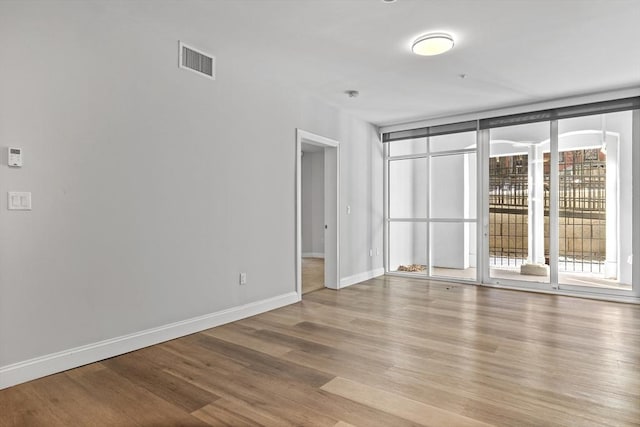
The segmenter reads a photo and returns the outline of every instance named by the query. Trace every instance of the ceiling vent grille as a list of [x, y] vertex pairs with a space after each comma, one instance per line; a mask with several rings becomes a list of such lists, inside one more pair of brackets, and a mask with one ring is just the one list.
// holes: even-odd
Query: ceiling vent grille
[[180, 68], [186, 69], [208, 78], [215, 80], [215, 57], [185, 44], [179, 41], [179, 64]]

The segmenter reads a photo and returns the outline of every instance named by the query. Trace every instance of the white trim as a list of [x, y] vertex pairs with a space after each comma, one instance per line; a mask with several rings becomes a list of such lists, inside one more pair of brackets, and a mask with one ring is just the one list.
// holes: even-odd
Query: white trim
[[559, 273], [558, 269], [559, 263], [559, 181], [559, 140], [560, 136], [559, 133], [558, 120], [550, 120], [550, 140], [549, 144], [550, 158], [549, 169], [550, 167], [549, 223], [549, 232], [550, 282], [553, 289], [559, 289]]
[[431, 214], [432, 174], [433, 169], [432, 164], [433, 158], [431, 155], [431, 137], [426, 137], [426, 155], [427, 153], [425, 176], [426, 183], [425, 192], [425, 214], [427, 219], [425, 235], [425, 246], [424, 248], [426, 256], [425, 264], [426, 264], [427, 275], [431, 277], [433, 269], [433, 254], [431, 249], [432, 247], [431, 222], [430, 223]]
[[[552, 295], [590, 299], [604, 301], [633, 304], [640, 304], [640, 298], [629, 295], [601, 294], [579, 291], [556, 290], [548, 288], [530, 287], [527, 282], [518, 282], [502, 283], [498, 284], [494, 283], [479, 283], [453, 278], [447, 278], [435, 276], [431, 277], [412, 275], [411, 273], [393, 272], [387, 272], [386, 275], [392, 277], [396, 277], [413, 280], [415, 279], [417, 284], [421, 282], [426, 285], [430, 285], [431, 282], [444, 283], [453, 283], [461, 285], [471, 285], [481, 287], [504, 289], [516, 291], [540, 293]], [[535, 282], [530, 282], [531, 285], [535, 285]]]
[[[324, 278], [326, 287], [336, 289], [340, 289], [340, 144], [337, 142], [324, 137], [323, 144], [332, 142], [336, 145], [325, 147], [324, 154], [324, 218], [325, 224], [331, 225], [330, 219], [335, 220], [335, 233], [331, 233], [325, 234], [324, 243], [325, 260], [324, 267]], [[335, 181], [333, 190], [331, 190], [333, 175], [331, 172], [332, 158], [335, 158]], [[333, 213], [331, 210], [331, 203], [335, 202]], [[334, 249], [335, 251], [335, 259], [331, 259]], [[335, 241], [335, 246], [331, 247], [333, 238]]]
[[296, 137], [295, 182], [295, 269], [295, 290], [299, 298], [302, 298], [302, 225], [302, 138], [298, 129], [296, 129]]
[[640, 148], [640, 110], [634, 110], [632, 114], [633, 118], [632, 127], [632, 174], [632, 190], [633, 194], [632, 207], [632, 262], [635, 261], [632, 265], [632, 293], [636, 298], [640, 298]]
[[346, 277], [340, 279], [340, 287], [342, 288], [356, 284], [385, 274], [384, 268], [376, 268], [376, 269], [360, 273]]
[[325, 254], [324, 253], [314, 252], [303, 252], [301, 256], [303, 257], [301, 258], [324, 258], [325, 256]]
[[10, 387], [28, 381], [112, 357], [198, 332], [255, 315], [301, 301], [299, 296], [295, 291], [285, 294], [181, 321], [78, 347], [0, 367], [0, 389]]
[[389, 144], [383, 144], [383, 158], [384, 156], [383, 165], [383, 216], [384, 220], [383, 225], [383, 263], [384, 271], [387, 272], [390, 270], [390, 255], [389, 246], [390, 248], [389, 232], [390, 224], [388, 220], [390, 212], [389, 189], [389, 167], [390, 163], [389, 158]]
[[339, 146], [339, 142], [335, 140], [300, 129], [296, 129], [297, 134], [297, 138], [299, 141], [318, 146], [324, 146], [337, 147]]
[[475, 120], [513, 114], [525, 113], [537, 110], [541, 110], [597, 102], [636, 96], [640, 95], [640, 87], [633, 87], [624, 89], [571, 97], [558, 98], [535, 103], [529, 103], [488, 110], [478, 111], [455, 115], [429, 118], [404, 123], [392, 124], [379, 127], [380, 133], [384, 133], [407, 130], [431, 126]]
[[480, 286], [526, 292], [531, 292], [547, 294], [581, 298], [623, 303], [636, 304], [640, 304], [640, 298], [634, 296], [592, 293], [587, 292], [547, 289], [528, 287], [524, 287], [519, 284], [518, 285], [483, 283]]
[[476, 186], [477, 204], [477, 209], [476, 216], [478, 220], [476, 231], [477, 235], [476, 246], [476, 252], [477, 256], [476, 263], [477, 269], [476, 282], [482, 282], [489, 277], [489, 241], [488, 237], [490, 220], [489, 209], [489, 195], [487, 190], [489, 187], [489, 130], [478, 130], [476, 141], [478, 149], [477, 158], [477, 182]]
[[[336, 277], [328, 278], [326, 272], [328, 267], [325, 261], [325, 282], [334, 283], [337, 290], [340, 286], [340, 205], [340, 145], [338, 141], [306, 131], [296, 128], [295, 189], [295, 264], [296, 268], [295, 279], [295, 287], [298, 297], [302, 299], [302, 233], [301, 229], [302, 219], [302, 181], [301, 177], [302, 165], [302, 145], [303, 143], [321, 147], [335, 149], [336, 163], [336, 187], [335, 192], [336, 214], [336, 246], [335, 273]], [[328, 163], [325, 160], [325, 183], [327, 178], [326, 168]], [[327, 189], [325, 184], [325, 207], [327, 202], [326, 197]], [[325, 255], [332, 252], [327, 250], [325, 246]], [[325, 245], [327, 240], [325, 235]]]
[[433, 281], [450, 283], [463, 284], [468, 284], [479, 285], [475, 278], [466, 279], [458, 277], [434, 276], [427, 276], [425, 271], [425, 274], [419, 275], [416, 273], [396, 271], [385, 272], [385, 275], [395, 277], [399, 277], [409, 279], [417, 279], [422, 280], [426, 282]]

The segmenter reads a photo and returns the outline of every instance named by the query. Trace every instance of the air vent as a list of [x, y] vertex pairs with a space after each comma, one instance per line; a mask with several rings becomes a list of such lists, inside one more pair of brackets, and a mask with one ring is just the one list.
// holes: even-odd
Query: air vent
[[180, 68], [190, 70], [202, 76], [215, 80], [215, 57], [185, 44], [179, 41], [179, 50], [180, 48], [179, 57], [180, 57], [179, 64]]

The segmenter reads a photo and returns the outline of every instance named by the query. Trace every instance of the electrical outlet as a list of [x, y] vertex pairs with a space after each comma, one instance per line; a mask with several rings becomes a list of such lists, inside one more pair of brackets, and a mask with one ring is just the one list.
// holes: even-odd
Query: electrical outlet
[[239, 284], [242, 285], [246, 285], [247, 281], [247, 276], [246, 272], [241, 272], [239, 276]]

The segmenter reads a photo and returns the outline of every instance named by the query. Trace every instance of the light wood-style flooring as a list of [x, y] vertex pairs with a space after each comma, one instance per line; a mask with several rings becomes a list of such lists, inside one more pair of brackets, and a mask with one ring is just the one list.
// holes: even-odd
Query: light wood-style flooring
[[337, 291], [325, 289], [305, 295], [302, 302], [244, 320], [0, 391], [0, 426], [76, 426], [81, 425], [160, 426], [178, 425], [359, 426], [585, 426], [640, 425], [640, 306], [385, 276]]
[[302, 293], [304, 294], [324, 288], [324, 258], [302, 258]]

